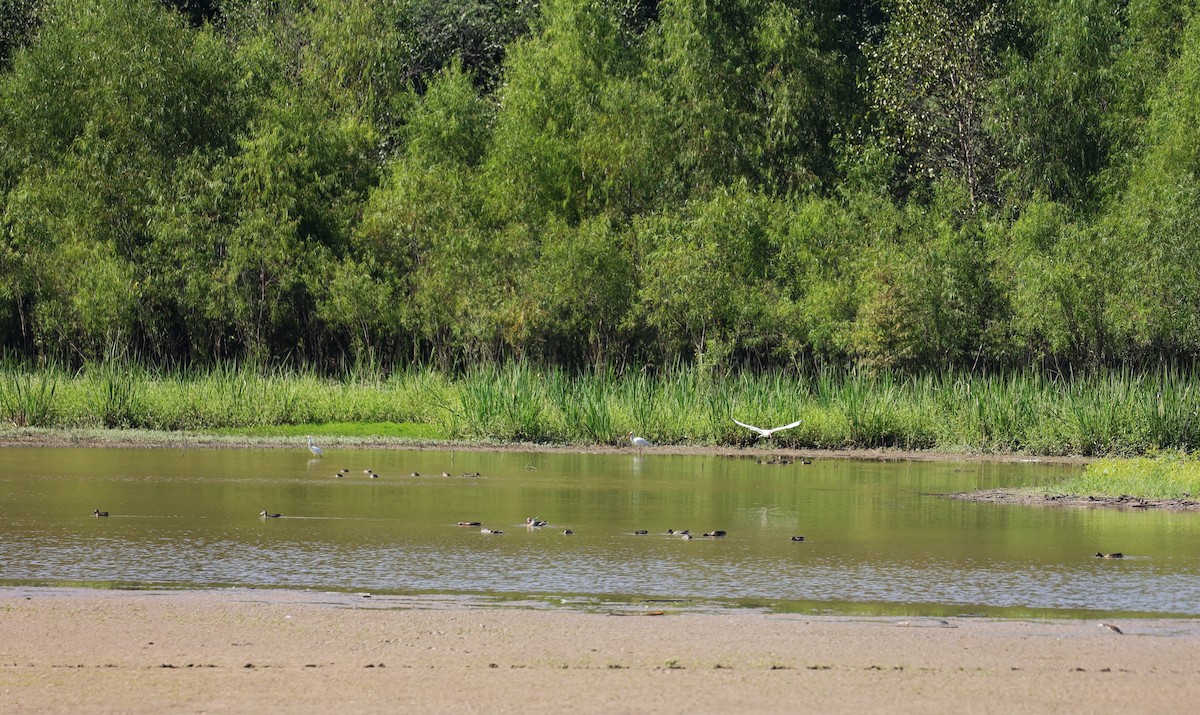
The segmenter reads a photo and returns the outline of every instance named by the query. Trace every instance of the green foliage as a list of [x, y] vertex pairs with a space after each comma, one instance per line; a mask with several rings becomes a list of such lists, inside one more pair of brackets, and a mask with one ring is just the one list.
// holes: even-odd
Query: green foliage
[[873, 102], [909, 160], [917, 184], [949, 178], [966, 185], [972, 204], [988, 200], [994, 188], [998, 157], [984, 126], [987, 119], [986, 88], [997, 72], [997, 45], [1003, 30], [1002, 7], [997, 3], [980, 0], [965, 3], [946, 0], [892, 0], [885, 5], [891, 17], [881, 41], [870, 52], [870, 85]]
[[[1196, 13], [1192, 3], [1163, 0], [862, 1], [732, 0], [484, 2], [285, 0], [1, 0], [0, 5], [0, 348], [85, 366], [115, 352], [148, 367], [236, 362], [370, 373], [432, 363], [451, 371], [521, 360], [542, 366], [592, 370], [685, 364], [714, 379], [741, 370], [855, 368], [907, 376], [948, 369], [1187, 365], [1200, 353], [1200, 211]], [[929, 433], [858, 409], [823, 415], [831, 434], [888, 434], [883, 439], [926, 445]], [[621, 429], [622, 417], [602, 417], [599, 397], [575, 411], [596, 439]], [[102, 422], [131, 423], [144, 403], [112, 393]], [[558, 407], [518, 419], [562, 435]], [[699, 429], [715, 430], [712, 415], [688, 404]], [[1091, 445], [1095, 430], [1080, 427], [1073, 440]], [[702, 401], [728, 398], [696, 384]]]
[[1026, 197], [1038, 192], [1055, 201], [1088, 205], [1094, 200], [1095, 180], [1107, 165], [1114, 140], [1106, 124], [1118, 90], [1113, 70], [1123, 30], [1124, 0], [1027, 0], [1016, 4], [1026, 26], [1024, 36], [1028, 47], [1007, 52], [1005, 72], [995, 82], [995, 139], [1007, 148], [1010, 159], [1008, 182], [1012, 190]]
[[30, 43], [40, 24], [40, 18], [47, 0], [0, 0], [0, 70], [9, 68], [14, 53]]

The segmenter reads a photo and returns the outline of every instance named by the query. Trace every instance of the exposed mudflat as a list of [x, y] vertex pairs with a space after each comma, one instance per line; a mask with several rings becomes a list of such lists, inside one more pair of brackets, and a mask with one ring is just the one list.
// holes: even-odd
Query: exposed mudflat
[[1200, 502], [1182, 499], [1144, 499], [1128, 495], [1121, 495], [1116, 497], [1045, 493], [1019, 489], [992, 489], [942, 495], [956, 500], [1038, 506], [1103, 507], [1135, 510], [1148, 509], [1187, 510], [1200, 510]]

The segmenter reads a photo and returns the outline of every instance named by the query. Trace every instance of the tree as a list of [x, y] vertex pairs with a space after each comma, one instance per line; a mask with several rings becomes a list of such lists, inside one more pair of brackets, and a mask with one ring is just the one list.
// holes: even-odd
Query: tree
[[1031, 0], [1022, 3], [1025, 49], [1007, 53], [1004, 71], [995, 86], [996, 127], [991, 134], [1006, 149], [1009, 183], [1016, 196], [1025, 201], [1037, 193], [1053, 201], [1093, 208], [1096, 201], [1096, 180], [1109, 163], [1112, 138], [1106, 123], [1116, 103], [1117, 86], [1113, 81], [1113, 65], [1123, 37], [1123, 0]]
[[994, 199], [996, 172], [1000, 162], [994, 145], [986, 130], [988, 85], [998, 72], [998, 47], [1004, 27], [1000, 5], [989, 0], [974, 0], [964, 3], [947, 0], [886, 0], [889, 19], [881, 41], [869, 50], [869, 92], [886, 134], [892, 137], [909, 163], [909, 171], [916, 186], [929, 186], [944, 178], [963, 182], [974, 206]]

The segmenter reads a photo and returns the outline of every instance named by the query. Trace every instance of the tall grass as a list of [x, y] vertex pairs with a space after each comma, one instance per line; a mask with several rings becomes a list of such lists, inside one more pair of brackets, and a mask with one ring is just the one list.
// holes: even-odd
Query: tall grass
[[202, 370], [151, 370], [116, 359], [71, 372], [54, 367], [33, 369], [10, 362], [0, 363], [0, 419], [19, 426], [180, 430], [358, 423], [410, 423], [429, 427], [421, 433], [452, 439], [617, 444], [632, 430], [656, 443], [751, 444], [754, 436], [730, 418], [770, 427], [801, 419], [803, 424], [771, 439], [775, 446], [834, 448], [872, 447], [1042, 454], [1137, 455], [1156, 450], [1194, 450], [1200, 442], [1200, 396], [1194, 388], [1196, 372], [1173, 368], [1141, 373], [1123, 369], [1053, 376], [1033, 371], [985, 375], [957, 372], [905, 375], [825, 369], [802, 375], [783, 372], [717, 374], [689, 367], [620, 373], [608, 367], [579, 373], [518, 363], [479, 367], [454, 376], [421, 367], [388, 374], [371, 362], [349, 366], [335, 380], [303, 369], [225, 364]]

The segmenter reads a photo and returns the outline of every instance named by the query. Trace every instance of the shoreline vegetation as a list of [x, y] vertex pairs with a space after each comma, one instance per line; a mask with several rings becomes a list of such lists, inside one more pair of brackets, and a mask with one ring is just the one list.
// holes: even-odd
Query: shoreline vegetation
[[[1035, 494], [1012, 489], [1002, 501], [1077, 503], [1070, 497], [1128, 506], [1120, 497], [1190, 509], [1193, 495], [1200, 495], [1200, 464], [1187, 453], [1200, 436], [1189, 371], [1165, 370], [1153, 375], [1114, 370], [1058, 378], [1030, 371], [986, 376], [952, 372], [903, 376], [886, 372], [838, 371], [711, 374], [694, 367], [624, 373], [608, 370], [577, 373], [519, 363], [474, 368], [455, 375], [423, 367], [388, 374], [368, 370], [327, 377], [310, 370], [217, 366], [205, 371], [161, 371], [127, 363], [105, 362], [72, 371], [57, 367], [34, 370], [11, 363], [0, 370], [0, 444], [99, 444], [281, 447], [312, 433], [334, 444], [373, 447], [607, 451], [625, 449], [629, 429], [649, 439], [659, 453], [757, 454], [772, 453], [849, 458], [1040, 460], [1074, 461], [1084, 465], [1080, 476]], [[731, 418], [774, 426], [801, 419], [801, 425], [761, 442]]]

